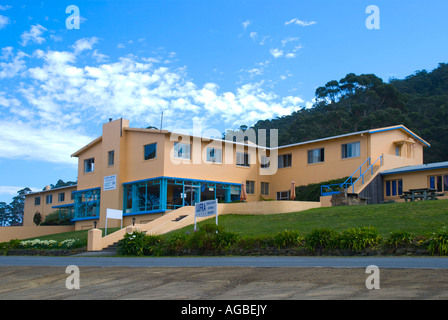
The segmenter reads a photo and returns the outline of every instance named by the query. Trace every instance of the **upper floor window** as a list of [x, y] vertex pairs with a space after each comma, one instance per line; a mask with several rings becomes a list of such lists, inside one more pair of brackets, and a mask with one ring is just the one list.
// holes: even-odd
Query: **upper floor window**
[[90, 158], [85, 160], [84, 161], [84, 172], [86, 173], [95, 171], [94, 170], [94, 158]]
[[153, 143], [144, 146], [144, 160], [146, 160], [155, 159], [157, 156], [157, 143]]
[[110, 150], [112, 151], [108, 151], [108, 166], [113, 166], [114, 164], [114, 150]]
[[360, 157], [360, 142], [356, 142], [352, 143], [342, 144], [342, 159], [358, 157]]
[[52, 195], [46, 195], [46, 204], [51, 204], [52, 202]]
[[187, 159], [191, 159], [191, 145], [189, 144], [179, 143], [175, 142], [174, 145], [174, 157], [176, 158]]
[[249, 153], [237, 152], [236, 157], [236, 165], [241, 166], [248, 167], [250, 166], [249, 159]]
[[292, 154], [286, 154], [282, 155], [279, 155], [278, 158], [278, 168], [280, 168], [291, 167], [292, 163]]
[[262, 155], [260, 161], [260, 167], [263, 168], [269, 168], [270, 166], [270, 161], [269, 157], [268, 157], [264, 155]]
[[324, 162], [324, 148], [318, 148], [320, 149], [316, 149], [310, 150], [308, 152], [308, 163], [310, 164], [315, 163]]
[[207, 147], [207, 161], [209, 162], [218, 163], [222, 163], [222, 149], [210, 147]]
[[58, 196], [58, 201], [60, 202], [64, 202], [65, 200], [65, 192], [61, 192], [63, 193], [59, 193]]
[[40, 205], [41, 201], [40, 197], [35, 197], [35, 205]]

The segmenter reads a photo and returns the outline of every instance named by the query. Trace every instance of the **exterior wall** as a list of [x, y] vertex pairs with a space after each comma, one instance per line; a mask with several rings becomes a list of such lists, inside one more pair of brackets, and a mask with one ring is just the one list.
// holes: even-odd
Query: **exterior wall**
[[[396, 156], [396, 147], [399, 147], [401, 154], [399, 158], [408, 159], [403, 161], [409, 161], [409, 165], [414, 165], [423, 164], [423, 144], [419, 141], [412, 137], [407, 133], [401, 130], [390, 130], [384, 129], [371, 134], [370, 137], [370, 155], [373, 162], [379, 157], [384, 154]], [[403, 145], [399, 145], [393, 142], [408, 140], [411, 139], [416, 143], [410, 143]]]
[[[23, 226], [33, 226], [34, 224], [33, 219], [36, 212], [40, 213], [42, 217], [42, 222], [44, 221], [46, 216], [51, 213], [57, 210], [52, 206], [64, 205], [73, 203], [71, 196], [72, 191], [76, 191], [76, 186], [67, 187], [45, 190], [44, 191], [31, 193], [25, 196], [25, 202], [23, 222]], [[46, 195], [52, 195], [52, 203], [46, 204]], [[60, 202], [59, 199], [59, 193], [65, 193], [65, 200]], [[40, 196], [40, 205], [35, 205], [35, 198]]]
[[0, 227], [0, 242], [7, 242], [13, 239], [27, 239], [45, 235], [55, 234], [59, 233], [68, 232], [74, 231], [75, 227], [72, 225], [68, 226], [16, 226]]
[[[296, 186], [336, 179], [350, 176], [367, 158], [368, 151], [367, 137], [359, 135], [324, 141], [283, 148], [279, 148], [278, 153], [280, 155], [292, 153], [292, 167], [280, 168], [272, 179], [273, 192], [290, 190], [291, 181], [294, 181]], [[342, 159], [342, 144], [352, 143], [353, 142], [360, 142], [360, 156], [352, 158]], [[308, 150], [324, 148], [324, 162], [308, 164]], [[275, 200], [275, 192], [273, 197]]]
[[[386, 181], [403, 180], [403, 191], [408, 191], [409, 189], [428, 188], [430, 187], [429, 181], [429, 177], [433, 176], [448, 175], [448, 168], [443, 168], [445, 169], [425, 170], [408, 172], [393, 174], [383, 175], [383, 182], [384, 196], [385, 200], [405, 201], [398, 196], [386, 196], [386, 186], [385, 188]], [[440, 193], [445, 193], [445, 196], [437, 198], [441, 199], [448, 199], [448, 190], [444, 190]]]
[[[366, 132], [306, 143], [292, 145], [266, 151], [252, 146], [202, 139], [198, 137], [182, 136], [160, 130], [130, 128], [127, 120], [120, 119], [103, 124], [103, 133], [101, 137], [75, 154], [79, 159], [78, 191], [93, 188], [101, 187], [101, 198], [99, 227], [104, 227], [107, 208], [123, 210], [123, 184], [158, 177], [166, 177], [212, 181], [227, 183], [244, 184], [248, 181], [254, 181], [254, 192], [247, 194], [247, 202], [258, 201], [262, 199], [276, 199], [276, 192], [290, 191], [292, 180], [297, 186], [350, 176], [369, 156], [373, 162], [380, 156], [384, 155], [384, 169], [423, 163], [423, 144], [402, 129], [378, 130], [373, 133]], [[191, 145], [191, 159], [173, 158], [175, 141]], [[342, 159], [342, 144], [360, 142], [360, 156]], [[222, 163], [211, 163], [206, 161], [207, 146], [222, 149]], [[324, 162], [308, 164], [308, 150], [324, 148], [325, 156]], [[144, 145], [157, 143], [156, 159], [144, 160]], [[275, 170], [277, 163], [277, 155], [291, 154], [291, 166]], [[250, 167], [236, 165], [237, 152], [245, 152], [250, 154]], [[270, 169], [261, 169], [259, 157], [266, 152], [272, 157]], [[104, 190], [104, 179], [108, 176], [116, 176], [116, 188], [112, 190]], [[93, 172], [84, 173], [84, 160], [95, 157], [95, 168]], [[261, 182], [269, 183], [269, 194], [261, 196]], [[77, 229], [91, 227], [93, 223], [92, 219], [86, 222], [77, 222]], [[108, 153], [114, 150], [114, 166], [108, 166]], [[397, 143], [403, 143], [401, 156], [395, 156]], [[119, 220], [110, 220], [107, 225], [112, 227], [121, 225]], [[358, 173], [353, 177], [359, 177]]]

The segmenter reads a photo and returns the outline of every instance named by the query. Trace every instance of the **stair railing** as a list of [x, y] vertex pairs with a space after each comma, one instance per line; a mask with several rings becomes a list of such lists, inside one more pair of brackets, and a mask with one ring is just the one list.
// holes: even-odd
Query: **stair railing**
[[[347, 178], [345, 182], [338, 184], [321, 185], [321, 196], [326, 196], [339, 193], [343, 190], [348, 189], [352, 186], [353, 194], [355, 189], [355, 184], [361, 179], [362, 184], [364, 184], [364, 177], [367, 172], [371, 169], [371, 174], [373, 174], [373, 169], [375, 164], [379, 161], [381, 167], [383, 164], [383, 157], [382, 155], [371, 164], [371, 158], [369, 157], [355, 170], [351, 176]], [[367, 169], [363, 172], [363, 166], [367, 164]], [[359, 171], [359, 177], [354, 180], [354, 175], [358, 174]]]

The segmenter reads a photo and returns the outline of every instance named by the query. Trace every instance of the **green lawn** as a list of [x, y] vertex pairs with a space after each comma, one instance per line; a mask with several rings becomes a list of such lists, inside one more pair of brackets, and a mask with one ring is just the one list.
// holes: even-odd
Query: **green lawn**
[[[294, 213], [267, 215], [220, 215], [218, 223], [228, 231], [236, 232], [241, 235], [260, 235], [279, 232], [286, 229], [291, 230], [297, 230], [302, 233], [306, 233], [318, 228], [329, 228], [339, 231], [353, 227], [372, 226], [376, 228], [382, 236], [386, 236], [392, 231], [405, 230], [421, 236], [435, 231], [444, 226], [448, 226], [448, 200], [429, 201], [406, 203], [397, 203], [362, 206], [346, 206], [312, 209], [305, 211]], [[175, 232], [193, 231], [193, 226], [189, 226]], [[200, 226], [205, 223], [214, 223], [215, 217], [197, 224]]]
[[[228, 231], [236, 232], [240, 235], [247, 235], [251, 236], [275, 233], [286, 229], [291, 230], [297, 230], [303, 234], [318, 228], [329, 228], [339, 231], [353, 227], [372, 226], [376, 228], [384, 238], [388, 236], [389, 232], [401, 230], [411, 232], [417, 235], [425, 235], [433, 232], [444, 226], [448, 226], [448, 200], [429, 201], [406, 203], [397, 203], [362, 206], [345, 206], [325, 208], [317, 208], [295, 213], [264, 215], [227, 215], [219, 216], [219, 225], [223, 226]], [[37, 237], [42, 240], [54, 240], [61, 241], [65, 239], [79, 239], [87, 243], [87, 230]], [[193, 232], [193, 224], [172, 233]], [[206, 223], [214, 223], [214, 217], [198, 224], [199, 227]], [[118, 228], [109, 228], [108, 234], [114, 232]]]

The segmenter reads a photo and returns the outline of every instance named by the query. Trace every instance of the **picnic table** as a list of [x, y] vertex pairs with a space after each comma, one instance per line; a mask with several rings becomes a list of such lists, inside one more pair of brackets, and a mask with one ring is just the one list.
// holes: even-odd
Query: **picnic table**
[[399, 197], [402, 198], [407, 202], [408, 200], [413, 201], [417, 201], [417, 200], [421, 201], [426, 200], [437, 200], [438, 195], [439, 196], [444, 196], [444, 193], [438, 193], [436, 189], [430, 188], [420, 188], [416, 189], [409, 189], [409, 191], [406, 191]]

